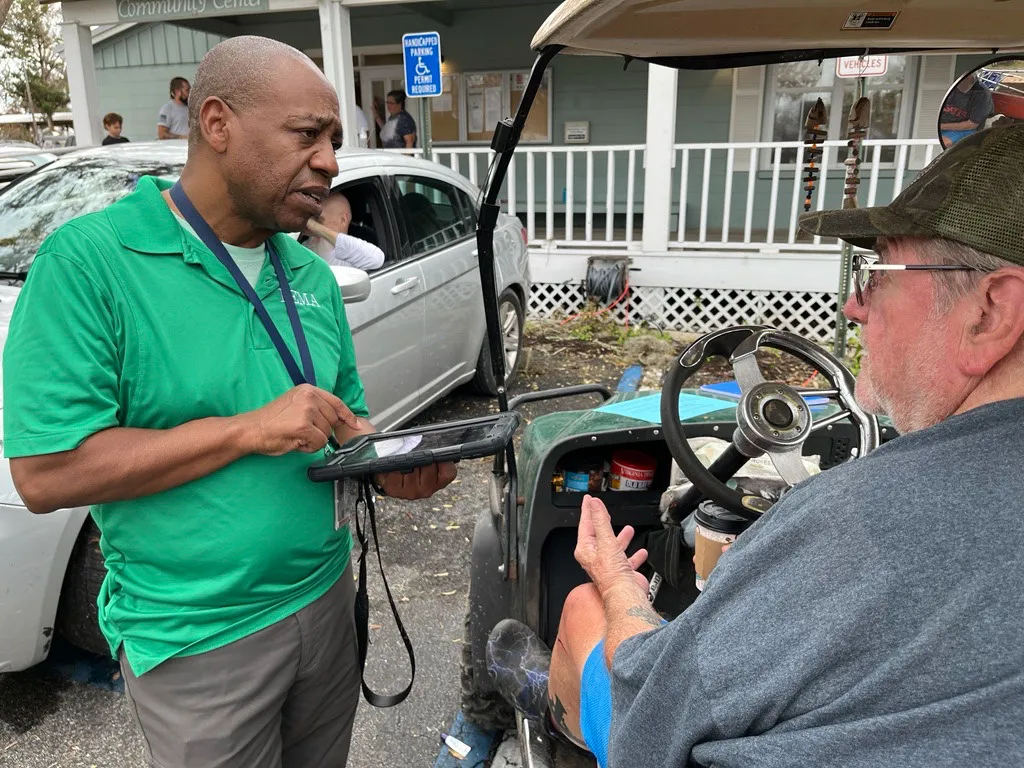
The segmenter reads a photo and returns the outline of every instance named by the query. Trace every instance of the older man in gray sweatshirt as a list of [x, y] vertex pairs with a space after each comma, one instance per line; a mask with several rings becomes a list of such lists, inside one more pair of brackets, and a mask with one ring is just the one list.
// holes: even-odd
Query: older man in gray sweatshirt
[[[550, 711], [530, 713], [594, 752], [602, 766], [844, 766], [1024, 766], [1024, 341], [1024, 124], [976, 132], [941, 155], [889, 206], [804, 215], [802, 228], [876, 252], [855, 264], [856, 291], [843, 310], [859, 326], [866, 353], [857, 383], [856, 398], [865, 409], [890, 416], [901, 435], [871, 453], [799, 483], [727, 550], [694, 604], [667, 625], [652, 610], [634, 567], [643, 556], [627, 559], [602, 502], [588, 498], [583, 505], [576, 556], [593, 581], [574, 589], [564, 606], [547, 689]], [[532, 651], [521, 654], [525, 667], [540, 657], [534, 637]], [[515, 635], [500, 623], [491, 642]], [[512, 687], [498, 674], [499, 689], [509, 696]]]

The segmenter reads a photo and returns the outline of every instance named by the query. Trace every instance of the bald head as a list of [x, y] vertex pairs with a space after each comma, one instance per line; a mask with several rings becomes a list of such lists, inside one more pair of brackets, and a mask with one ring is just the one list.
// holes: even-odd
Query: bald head
[[218, 97], [240, 114], [258, 105], [272, 94], [266, 84], [287, 60], [308, 68], [327, 83], [326, 79], [311, 59], [300, 51], [282, 42], [259, 36], [236, 36], [223, 41], [210, 50], [201, 61], [192, 84], [189, 100], [189, 144], [202, 141], [202, 132], [199, 124], [202, 105], [209, 97]]
[[233, 244], [259, 243], [273, 232], [300, 232], [309, 219], [322, 213], [321, 203], [329, 193], [331, 179], [338, 174], [337, 152], [342, 140], [337, 93], [320, 70], [301, 52], [280, 42], [261, 37], [243, 36], [225, 40], [205, 55], [196, 72], [189, 101], [190, 123], [188, 158], [182, 172], [182, 181], [191, 196], [201, 189], [223, 209], [222, 217], [232, 219], [240, 234]]
[[347, 233], [352, 219], [351, 205], [345, 195], [340, 192], [333, 192], [323, 204], [323, 212], [319, 219], [331, 230], [341, 233]]

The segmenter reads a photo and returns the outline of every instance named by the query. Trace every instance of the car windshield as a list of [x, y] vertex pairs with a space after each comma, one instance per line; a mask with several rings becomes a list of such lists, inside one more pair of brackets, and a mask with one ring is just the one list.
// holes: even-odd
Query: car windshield
[[133, 191], [140, 177], [147, 174], [176, 180], [182, 165], [165, 158], [148, 160], [112, 153], [98, 154], [73, 158], [51, 164], [0, 193], [0, 272], [17, 273], [26, 271], [43, 241], [62, 224], [75, 217], [102, 209]]

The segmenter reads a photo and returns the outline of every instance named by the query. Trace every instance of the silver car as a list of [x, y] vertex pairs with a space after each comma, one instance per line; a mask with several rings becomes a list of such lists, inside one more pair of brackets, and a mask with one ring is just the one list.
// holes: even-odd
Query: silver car
[[0, 140], [0, 189], [19, 177], [31, 172], [37, 168], [56, 159], [56, 155], [45, 151], [38, 146], [29, 142], [12, 140]]
[[[491, 394], [496, 388], [484, 348], [485, 329], [475, 235], [479, 190], [466, 179], [442, 165], [389, 152], [345, 149], [337, 154], [340, 171], [333, 184], [347, 196], [354, 212], [349, 234], [374, 242], [386, 253], [385, 265], [369, 274], [337, 268], [356, 347], [357, 361], [373, 423], [381, 430], [394, 429], [459, 385], [467, 384]], [[0, 672], [27, 668], [46, 657], [55, 627], [75, 643], [96, 651], [105, 650], [96, 625], [96, 596], [103, 572], [96, 531], [84, 507], [36, 517], [27, 511], [13, 486], [6, 457], [0, 460], [0, 586]], [[129, 193], [142, 174], [176, 179], [187, 157], [184, 141], [130, 144], [74, 152], [17, 181], [0, 192], [0, 283], [0, 320], [0, 346], [6, 339], [9, 319], [23, 279], [43, 239], [68, 219], [103, 208]], [[502, 214], [495, 235], [496, 276], [509, 382], [517, 372], [524, 316], [530, 285], [525, 231], [518, 219]]]

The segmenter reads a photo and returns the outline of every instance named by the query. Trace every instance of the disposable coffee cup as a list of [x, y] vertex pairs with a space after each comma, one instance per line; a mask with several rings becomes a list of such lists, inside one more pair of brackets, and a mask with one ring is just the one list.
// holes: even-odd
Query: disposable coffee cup
[[695, 556], [696, 586], [698, 590], [703, 591], [710, 575], [722, 555], [725, 546], [734, 542], [742, 532], [749, 528], [752, 522], [710, 501], [703, 501], [694, 514], [695, 526]]

